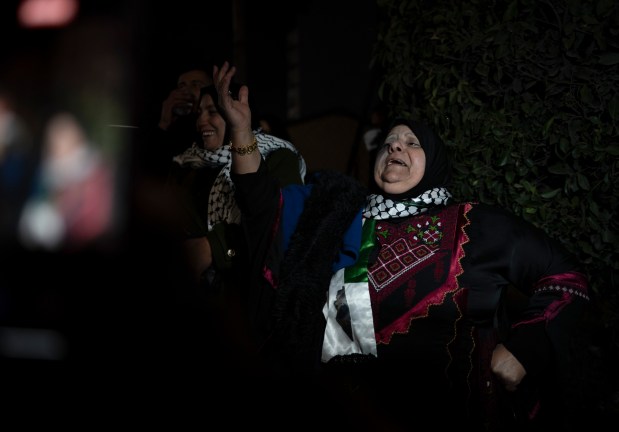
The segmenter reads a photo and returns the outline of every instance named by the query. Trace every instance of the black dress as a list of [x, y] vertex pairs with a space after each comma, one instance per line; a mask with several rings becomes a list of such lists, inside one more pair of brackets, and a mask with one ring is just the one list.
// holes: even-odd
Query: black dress
[[[556, 425], [566, 413], [558, 413], [561, 384], [566, 378], [564, 364], [571, 334], [588, 300], [587, 281], [567, 252], [540, 230], [505, 211], [477, 203], [462, 203], [438, 206], [425, 213], [403, 218], [365, 221], [362, 229], [369, 229], [369, 252], [364, 263], [357, 259], [356, 265], [364, 268], [367, 283], [350, 283], [342, 276], [343, 283], [334, 287], [332, 270], [333, 250], [341, 246], [342, 225], [348, 226], [361, 208], [354, 183], [344, 176], [323, 177], [326, 184], [314, 185], [293, 235], [285, 241], [281, 237], [286, 196], [270, 179], [264, 165], [256, 173], [233, 176], [253, 259], [253, 281], [249, 294], [254, 299], [255, 317], [274, 376], [285, 370], [283, 382], [293, 382], [310, 408], [320, 399], [327, 412], [339, 412], [327, 421], [341, 420], [339, 407], [368, 429], [414, 430], [419, 426], [469, 426], [477, 430], [531, 430], [544, 418]], [[489, 369], [493, 350], [497, 343], [503, 343], [528, 371], [517, 392], [508, 395]], [[325, 304], [330, 289], [341, 290], [350, 309], [348, 325], [328, 313], [342, 304]], [[373, 342], [362, 345], [369, 328]], [[286, 251], [280, 245], [289, 241]]]

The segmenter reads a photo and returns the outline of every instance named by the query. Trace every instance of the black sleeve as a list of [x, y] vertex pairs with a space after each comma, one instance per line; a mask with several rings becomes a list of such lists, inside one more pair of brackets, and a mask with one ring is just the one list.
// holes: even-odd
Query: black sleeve
[[576, 260], [558, 241], [550, 237], [543, 231], [524, 220], [504, 210], [482, 205], [478, 205], [470, 214], [471, 219], [470, 240], [467, 252], [474, 278], [479, 284], [489, 287], [511, 287], [521, 293], [516, 308], [512, 300], [508, 337], [503, 342], [522, 364], [530, 375], [536, 375], [547, 369], [552, 359], [557, 360], [564, 355], [570, 336], [577, 325], [588, 299], [588, 283]]
[[275, 294], [275, 289], [271, 283], [272, 279], [264, 270], [271, 249], [278, 235], [278, 220], [281, 206], [280, 201], [281, 194], [277, 180], [270, 176], [265, 162], [263, 160], [257, 172], [240, 175], [232, 173], [231, 177], [235, 185], [235, 197], [242, 214], [241, 221], [242, 234], [245, 241], [248, 253], [247, 268], [243, 270], [245, 282], [241, 287], [241, 294], [247, 307], [252, 330], [259, 345], [266, 341], [270, 332], [271, 312]]

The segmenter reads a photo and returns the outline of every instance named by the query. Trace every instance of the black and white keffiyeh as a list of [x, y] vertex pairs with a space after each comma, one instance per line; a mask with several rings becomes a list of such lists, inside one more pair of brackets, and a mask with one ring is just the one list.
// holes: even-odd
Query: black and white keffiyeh
[[370, 219], [381, 220], [415, 215], [423, 213], [433, 207], [447, 204], [452, 195], [445, 187], [438, 187], [429, 190], [416, 197], [408, 199], [400, 200], [391, 199], [379, 194], [372, 194], [367, 197], [366, 205], [364, 209], [363, 216]]
[[[211, 230], [214, 225], [219, 222], [240, 223], [240, 212], [234, 198], [234, 185], [230, 177], [231, 157], [229, 146], [225, 145], [214, 151], [206, 150], [195, 143], [189, 148], [172, 159], [180, 165], [195, 168], [207, 166], [212, 167], [223, 167], [216, 179], [209, 194], [208, 213], [208, 229]], [[264, 133], [260, 130], [254, 131], [259, 150], [263, 158], [278, 149], [286, 148], [297, 154], [299, 162], [299, 170], [302, 180], [306, 174], [306, 165], [304, 159], [295, 147], [289, 141]]]

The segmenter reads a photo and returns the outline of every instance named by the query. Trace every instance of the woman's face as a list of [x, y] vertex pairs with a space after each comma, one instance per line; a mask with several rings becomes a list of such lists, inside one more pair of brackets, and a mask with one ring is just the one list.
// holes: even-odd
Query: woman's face
[[210, 95], [206, 94], [201, 98], [197, 113], [198, 117], [196, 123], [196, 127], [202, 139], [202, 145], [204, 149], [213, 151], [223, 146], [225, 134], [226, 126], [225, 120], [218, 111], [215, 103]]
[[388, 194], [401, 194], [415, 187], [421, 180], [425, 174], [426, 157], [419, 140], [409, 127], [405, 125], [397, 125], [390, 131], [378, 152], [374, 168], [374, 178], [378, 186]]

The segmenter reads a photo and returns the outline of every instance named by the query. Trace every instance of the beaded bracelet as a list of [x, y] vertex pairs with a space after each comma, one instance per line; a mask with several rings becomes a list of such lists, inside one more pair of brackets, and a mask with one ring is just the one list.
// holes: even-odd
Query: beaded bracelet
[[257, 139], [255, 135], [253, 135], [253, 140], [252, 144], [249, 145], [244, 147], [235, 147], [232, 145], [232, 141], [230, 141], [230, 147], [231, 151], [235, 152], [239, 155], [243, 156], [244, 155], [250, 154], [255, 150], [257, 149]]

